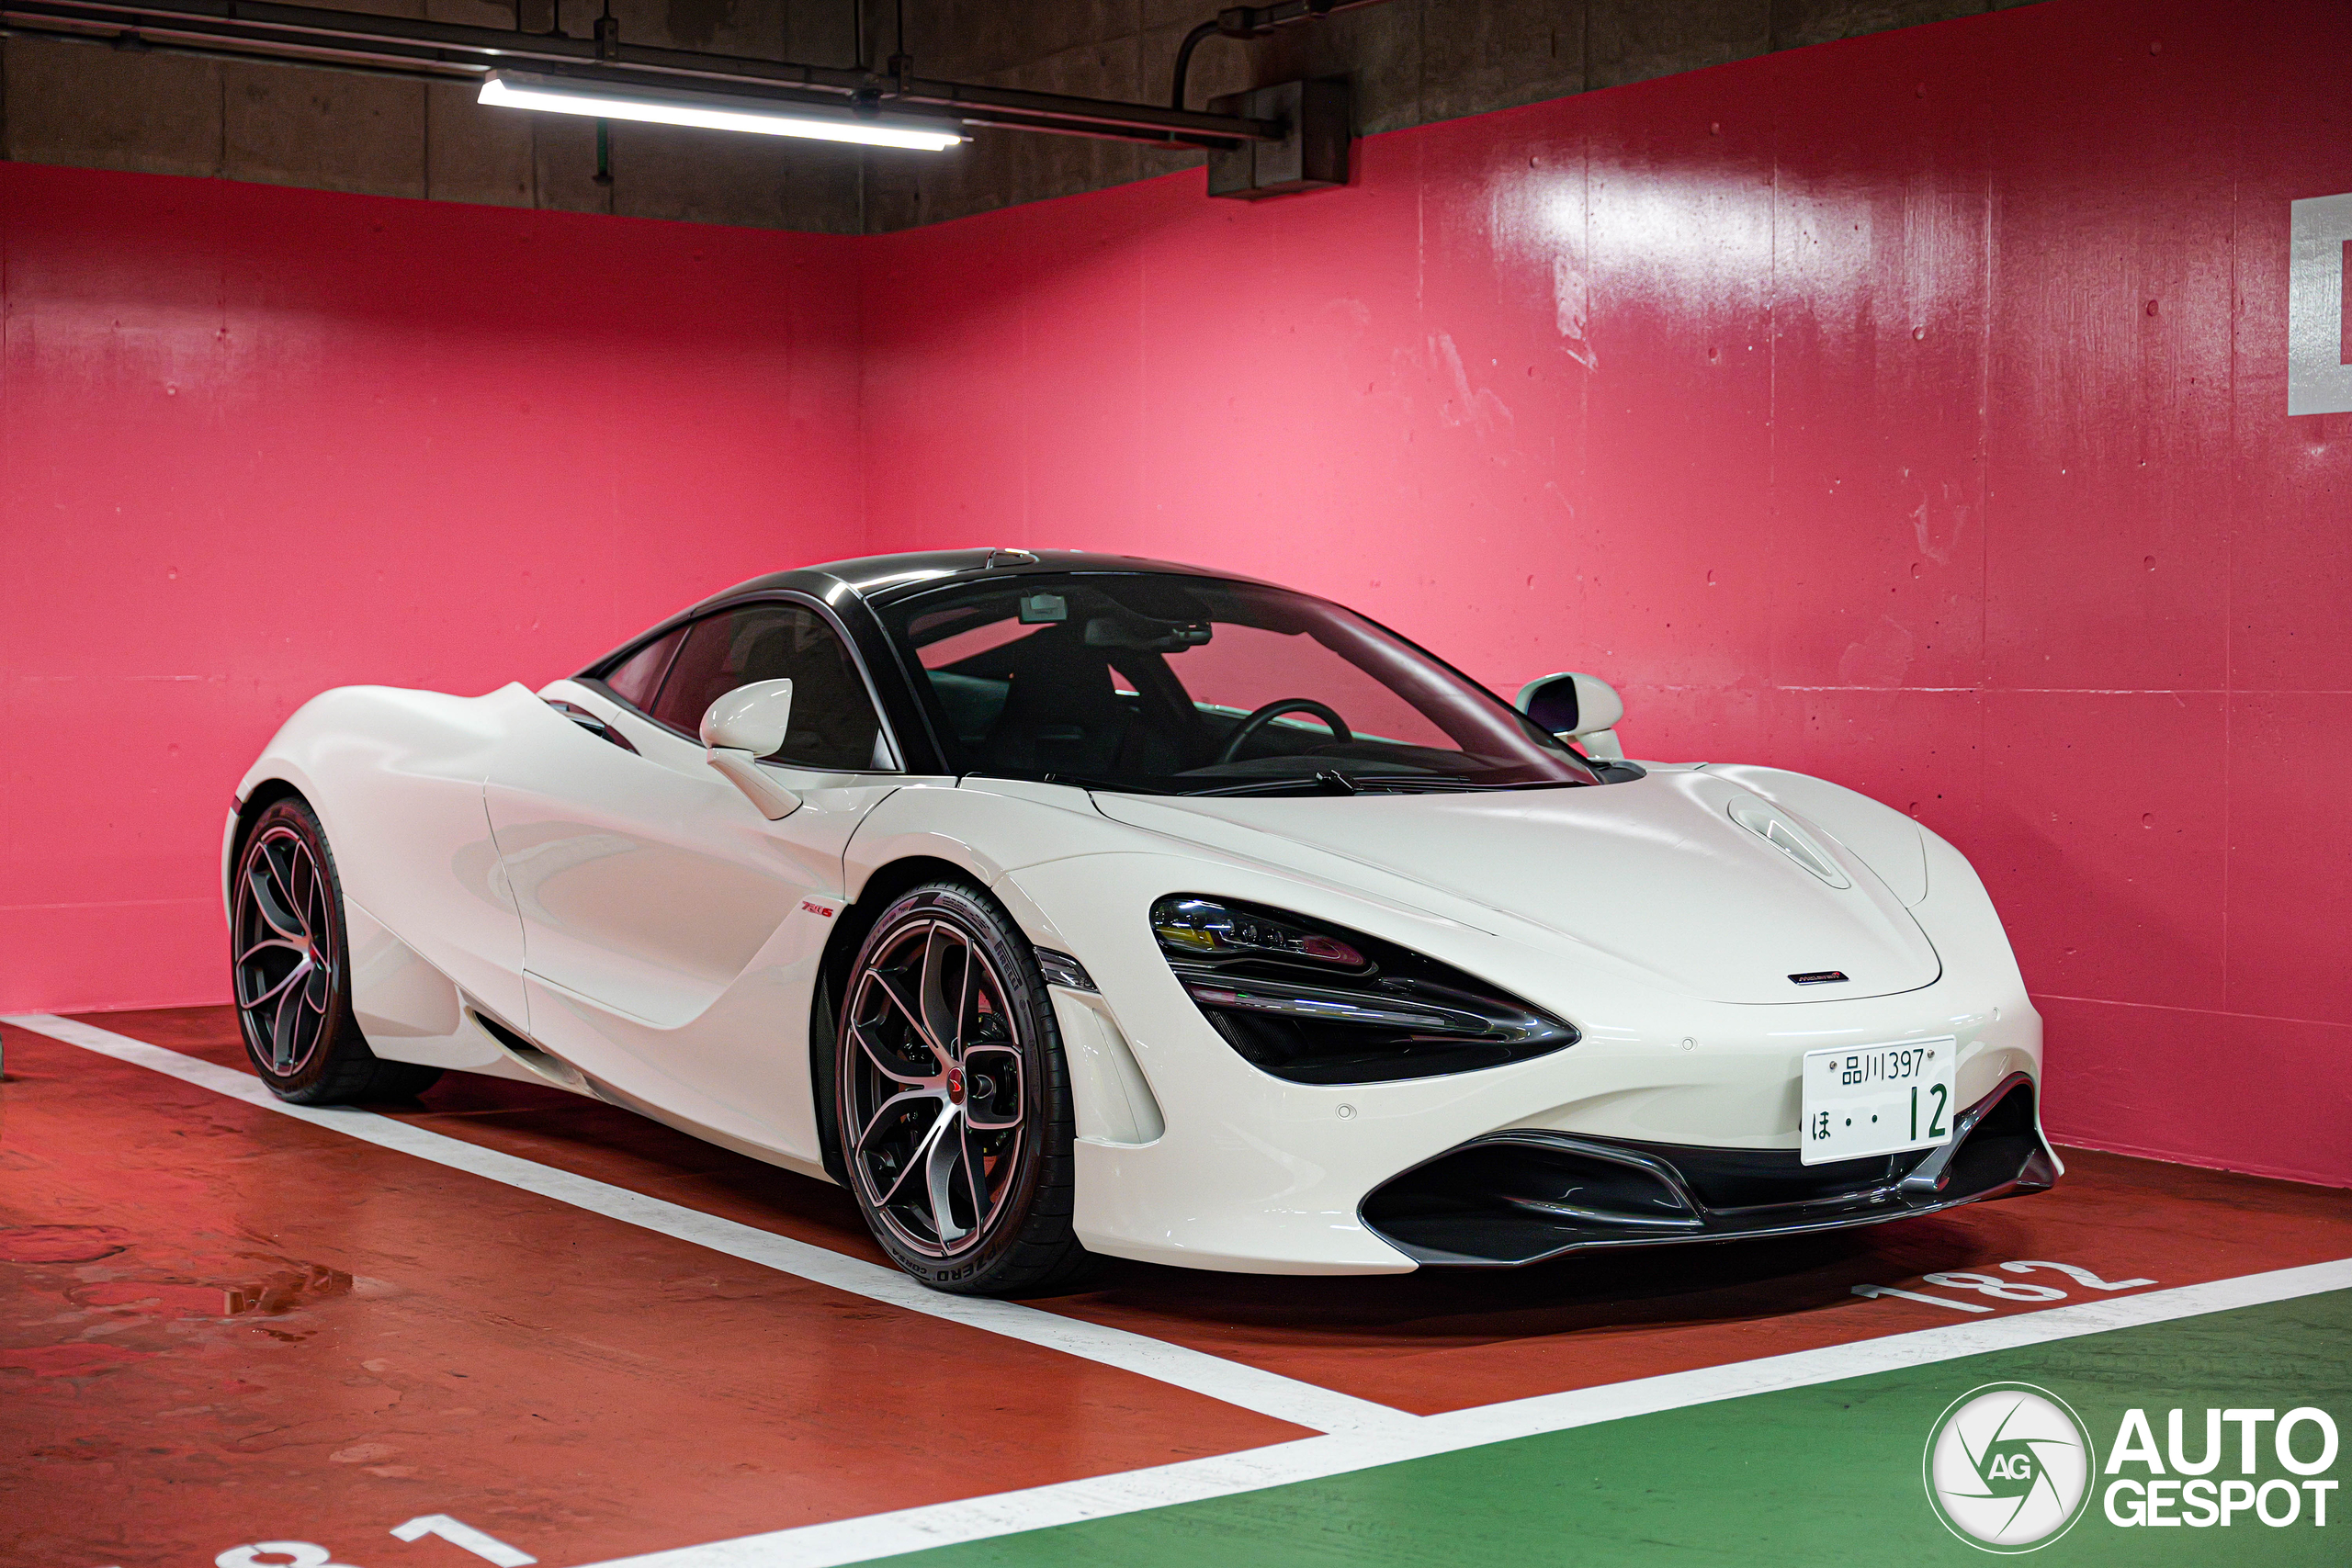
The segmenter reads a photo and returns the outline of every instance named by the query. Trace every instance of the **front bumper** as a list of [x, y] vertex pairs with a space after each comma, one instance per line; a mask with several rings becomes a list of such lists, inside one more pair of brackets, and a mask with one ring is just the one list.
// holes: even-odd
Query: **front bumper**
[[[1084, 999], [1063, 1022], [1078, 1122], [1076, 1231], [1092, 1251], [1182, 1267], [1289, 1274], [1395, 1274], [1424, 1266], [1367, 1222], [1367, 1198], [1400, 1177], [1480, 1140], [1539, 1134], [1611, 1144], [1715, 1149], [1796, 1159], [1803, 1057], [1810, 1051], [1949, 1035], [1959, 1042], [1955, 1089], [1962, 1105], [1984, 1102], [2014, 1076], [2041, 1078], [2041, 1027], [1991, 909], [1963, 862], [1938, 871], [1951, 919], [1919, 910], [1946, 965], [1935, 983], [1907, 993], [1773, 1005], [1731, 1004], [1679, 994], [1603, 952], [1465, 908], [1443, 917], [1238, 864], [1206, 865], [1196, 854], [1086, 854], [1023, 868], [994, 884], [1035, 942], [1078, 958], [1100, 993], [1057, 992], [1057, 1010]], [[1150, 899], [1175, 888], [1253, 902], [1375, 934], [1444, 962], [1574, 1021], [1585, 1036], [1576, 1046], [1521, 1063], [1435, 1077], [1348, 1086], [1296, 1084], [1260, 1072], [1226, 1043], [1179, 983], [1145, 919]]]
[[1934, 1149], [1806, 1167], [1794, 1150], [1722, 1149], [1582, 1137], [1536, 1129], [1513, 1129], [1476, 1138], [1386, 1181], [1366, 1197], [1360, 1214], [1365, 1227], [1421, 1265], [1513, 1267], [1583, 1249], [1790, 1235], [1876, 1224], [1973, 1202], [2048, 1190], [2060, 1168], [2039, 1129], [2032, 1080], [2018, 1072], [1955, 1119], [1953, 1141]]

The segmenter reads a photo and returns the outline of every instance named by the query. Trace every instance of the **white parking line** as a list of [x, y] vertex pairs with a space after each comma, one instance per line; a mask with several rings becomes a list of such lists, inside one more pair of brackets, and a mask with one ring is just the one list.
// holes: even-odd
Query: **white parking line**
[[824, 1568], [1290, 1484], [1502, 1441], [1761, 1393], [1797, 1388], [2352, 1288], [2352, 1258], [1954, 1325], [1481, 1406], [1424, 1418], [1411, 1427], [1324, 1437], [1153, 1468], [656, 1552], [602, 1563], [596, 1568]]
[[495, 1181], [849, 1293], [1116, 1368], [1319, 1432], [1340, 1434], [1401, 1430], [1419, 1425], [1421, 1416], [1174, 1344], [1008, 1302], [943, 1294], [892, 1269], [472, 1144], [368, 1111], [299, 1107], [277, 1100], [255, 1077], [80, 1021], [44, 1014], [0, 1016], [5, 1022], [310, 1124]]

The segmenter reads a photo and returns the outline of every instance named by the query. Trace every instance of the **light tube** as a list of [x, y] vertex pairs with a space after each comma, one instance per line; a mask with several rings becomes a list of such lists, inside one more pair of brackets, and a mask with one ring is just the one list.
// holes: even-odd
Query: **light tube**
[[872, 120], [789, 113], [752, 100], [627, 91], [599, 86], [580, 86], [560, 78], [528, 77], [495, 72], [484, 80], [477, 100], [482, 104], [614, 119], [737, 131], [937, 152], [968, 140], [952, 130], [930, 129], [906, 120]]

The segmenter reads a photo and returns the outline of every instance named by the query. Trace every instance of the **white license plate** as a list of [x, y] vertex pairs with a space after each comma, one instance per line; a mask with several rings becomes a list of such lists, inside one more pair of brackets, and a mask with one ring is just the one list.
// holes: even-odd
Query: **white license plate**
[[1809, 1165], [1935, 1147], [1952, 1137], [1954, 1071], [1958, 1054], [1955, 1038], [1943, 1038], [1810, 1052], [1804, 1056], [1800, 1145], [1802, 1164]]

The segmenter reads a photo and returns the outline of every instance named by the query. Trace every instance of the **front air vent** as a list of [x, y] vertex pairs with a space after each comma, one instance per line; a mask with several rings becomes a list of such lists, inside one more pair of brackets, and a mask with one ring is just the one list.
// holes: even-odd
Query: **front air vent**
[[1372, 1190], [1360, 1208], [1366, 1227], [1419, 1263], [1511, 1267], [1583, 1248], [1795, 1234], [1935, 1212], [1959, 1203], [2047, 1189], [2059, 1174], [2039, 1130], [2032, 1084], [2018, 1073], [1955, 1120], [1955, 1142], [1938, 1149], [1806, 1166], [1795, 1149], [1755, 1150], [1655, 1144], [1520, 1128], [1487, 1134], [1401, 1173]]
[[1804, 869], [1834, 888], [1844, 889], [1853, 886], [1851, 882], [1821, 845], [1787, 818], [1783, 812], [1757, 797], [1740, 795], [1730, 801], [1725, 809], [1733, 820], [1773, 846]]

